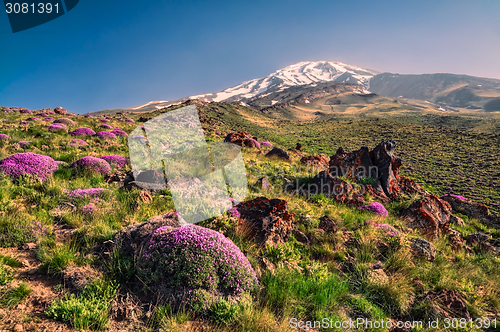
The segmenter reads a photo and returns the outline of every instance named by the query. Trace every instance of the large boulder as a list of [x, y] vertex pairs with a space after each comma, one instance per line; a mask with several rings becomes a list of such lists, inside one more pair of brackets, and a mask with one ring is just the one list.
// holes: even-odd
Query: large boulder
[[420, 257], [424, 258], [428, 261], [434, 261], [436, 257], [436, 249], [432, 243], [423, 239], [419, 238], [416, 238], [411, 240], [410, 249], [412, 253], [415, 257]]
[[439, 197], [443, 200], [449, 203], [454, 213], [460, 213], [466, 215], [471, 218], [475, 218], [484, 223], [488, 225], [496, 228], [500, 228], [500, 216], [491, 213], [488, 207], [484, 204], [472, 201], [464, 197], [458, 195], [450, 194]]
[[449, 203], [440, 199], [436, 196], [430, 194], [420, 199], [415, 201], [406, 209], [402, 212], [402, 216], [407, 222], [408, 227], [417, 229], [426, 237], [430, 239], [435, 238], [444, 233], [448, 233], [451, 213], [451, 207]]
[[288, 153], [284, 150], [280, 148], [276, 147], [275, 147], [264, 156], [268, 157], [272, 157], [274, 156], [279, 158], [285, 160], [289, 161], [291, 159]]
[[347, 203], [350, 199], [352, 195], [353, 191], [353, 186], [344, 180], [334, 176], [327, 171], [320, 171], [312, 180], [307, 183], [302, 184], [302, 185], [295, 189], [297, 194], [301, 195], [305, 195], [309, 197], [315, 195], [322, 194], [335, 200], [343, 203]]
[[240, 203], [236, 207], [240, 214], [240, 219], [242, 223], [248, 225], [249, 235], [261, 244], [267, 243], [272, 245], [286, 242], [291, 234], [293, 227], [295, 213], [288, 213], [287, 201], [279, 199], [269, 199], [265, 197], [258, 197], [252, 200]]
[[224, 142], [236, 144], [240, 146], [242, 146], [246, 139], [251, 139], [252, 137], [250, 134], [244, 131], [239, 131], [241, 132], [233, 133], [228, 133], [224, 140]]
[[312, 166], [320, 168], [324, 170], [328, 168], [329, 162], [328, 158], [322, 155], [313, 155], [309, 156], [305, 156], [300, 159], [301, 163], [310, 166]]

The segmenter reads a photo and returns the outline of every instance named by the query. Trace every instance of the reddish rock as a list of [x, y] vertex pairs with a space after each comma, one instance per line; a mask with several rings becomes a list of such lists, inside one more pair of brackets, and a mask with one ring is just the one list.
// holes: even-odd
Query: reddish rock
[[269, 199], [265, 197], [258, 197], [258, 198], [238, 204], [237, 208], [240, 213], [240, 220], [242, 224], [248, 226], [249, 235], [255, 239], [258, 243], [262, 244], [266, 243], [271, 244], [283, 243], [287, 241], [293, 229], [294, 219], [295, 213], [288, 213], [287, 201], [279, 199]]
[[244, 140], [243, 145], [247, 147], [260, 148], [258, 145], [259, 144], [255, 139], [251, 138], [248, 138]]
[[432, 302], [438, 305], [440, 312], [436, 312], [439, 316], [459, 319], [462, 318], [469, 320], [471, 317], [465, 302], [457, 291], [453, 290], [444, 289], [436, 292], [434, 291], [429, 291], [416, 301], [417, 303], [426, 302]]
[[451, 207], [449, 203], [438, 198], [437, 196], [429, 194], [421, 199], [415, 201], [406, 209], [402, 213], [402, 217], [406, 219], [408, 227], [417, 229], [426, 237], [431, 239], [436, 237], [443, 233], [448, 232], [451, 213]]
[[328, 167], [329, 163], [329, 161], [327, 157], [320, 155], [313, 155], [309, 156], [306, 156], [301, 158], [301, 163], [312, 166], [319, 167], [324, 170]]
[[270, 157], [275, 156], [281, 159], [289, 161], [291, 159], [288, 153], [284, 150], [280, 148], [276, 147], [273, 148], [273, 149], [266, 154], [266, 157]]
[[463, 199], [458, 196], [454, 195], [445, 195], [440, 198], [444, 200], [450, 204], [452, 209], [456, 213], [460, 213], [469, 216], [470, 218], [474, 218], [478, 219], [483, 223], [496, 228], [500, 228], [500, 217], [496, 215], [492, 214], [487, 206], [481, 203], [475, 202], [468, 199]]
[[353, 186], [347, 182], [337, 177], [332, 176], [328, 171], [321, 171], [309, 182], [302, 185], [296, 189], [297, 194], [304, 195], [308, 196], [308, 197], [319, 194], [322, 194], [335, 200], [344, 203], [348, 202], [350, 200], [352, 191], [353, 191]]
[[67, 114], [67, 110], [64, 109], [60, 106], [59, 106], [55, 108], [54, 111], [57, 114], [63, 115]]
[[329, 163], [329, 170], [332, 175], [338, 177], [346, 177], [354, 181], [362, 177], [368, 177], [377, 178], [377, 172], [370, 158], [370, 153], [368, 147], [363, 147], [359, 150], [350, 152], [345, 152], [344, 148], [339, 148], [334, 156], [331, 157]]
[[230, 133], [225, 137], [224, 142], [227, 142], [236, 144], [240, 146], [242, 146], [246, 139], [250, 139], [252, 138], [250, 134], [244, 131], [239, 131], [241, 132], [234, 133]]

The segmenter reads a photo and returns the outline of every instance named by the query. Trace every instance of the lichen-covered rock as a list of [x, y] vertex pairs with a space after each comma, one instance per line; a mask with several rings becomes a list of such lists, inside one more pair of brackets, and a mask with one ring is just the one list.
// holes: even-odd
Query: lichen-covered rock
[[326, 232], [333, 233], [337, 231], [338, 230], [338, 226], [336, 224], [332, 219], [325, 215], [318, 220], [320, 220], [319, 227], [321, 229]]
[[441, 199], [449, 203], [454, 213], [460, 213], [466, 215], [471, 218], [475, 218], [488, 225], [496, 228], [500, 228], [500, 216], [491, 213], [488, 207], [484, 204], [472, 201], [461, 196], [450, 194], [441, 196]]
[[233, 133], [228, 133], [224, 140], [224, 142], [226, 142], [236, 144], [242, 147], [246, 139], [248, 139], [252, 138], [250, 134], [244, 131], [239, 131], [241, 132]]
[[449, 203], [440, 199], [434, 195], [428, 195], [420, 199], [415, 201], [406, 209], [402, 213], [402, 217], [406, 219], [408, 227], [417, 229], [426, 237], [431, 239], [437, 237], [443, 233], [446, 233], [449, 229], [449, 225], [451, 213], [451, 207]]
[[301, 163], [306, 165], [313, 166], [320, 168], [324, 170], [328, 168], [329, 162], [328, 158], [324, 156], [320, 155], [312, 155], [310, 156], [305, 156], [300, 159]]
[[417, 305], [423, 302], [426, 302], [434, 305], [430, 306], [431, 309], [436, 311], [429, 314], [435, 317], [439, 317], [444, 318], [444, 317], [460, 319], [464, 318], [468, 321], [471, 317], [464, 300], [459, 293], [455, 290], [443, 289], [439, 291], [429, 291], [425, 293], [421, 298], [416, 299], [415, 304]]
[[426, 259], [428, 261], [434, 261], [436, 257], [436, 249], [432, 243], [423, 239], [419, 238], [415, 239], [412, 239], [410, 245], [410, 249], [414, 256], [418, 257], [422, 257]]
[[285, 160], [289, 161], [291, 159], [288, 153], [284, 150], [280, 148], [276, 147], [275, 147], [265, 155], [267, 156], [265, 157], [272, 157], [274, 156], [279, 158]]
[[259, 197], [252, 200], [240, 203], [236, 206], [240, 214], [240, 221], [248, 225], [252, 236], [258, 243], [262, 244], [266, 243], [273, 244], [283, 243], [287, 241], [293, 228], [295, 213], [288, 213], [287, 203], [285, 200], [277, 199], [269, 199], [265, 197]]

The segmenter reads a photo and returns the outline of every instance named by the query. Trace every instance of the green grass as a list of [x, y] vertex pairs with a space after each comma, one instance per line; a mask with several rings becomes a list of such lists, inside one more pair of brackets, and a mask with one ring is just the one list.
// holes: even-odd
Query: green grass
[[20, 303], [24, 301], [25, 299], [32, 291], [28, 284], [24, 283], [20, 283], [17, 287], [9, 289], [5, 291], [2, 290], [0, 293], [0, 304], [9, 307], [13, 307]]

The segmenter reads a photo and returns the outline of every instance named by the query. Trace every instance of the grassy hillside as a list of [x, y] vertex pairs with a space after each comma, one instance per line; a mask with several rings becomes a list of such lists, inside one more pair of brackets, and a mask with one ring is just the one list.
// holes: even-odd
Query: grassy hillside
[[[62, 165], [43, 183], [25, 178], [15, 181], [2, 174], [0, 179], [0, 327], [9, 330], [20, 324], [24, 330], [37, 330], [184, 331], [297, 331], [292, 322], [326, 319], [339, 322], [354, 319], [408, 321], [444, 318], [443, 304], [436, 300], [418, 301], [427, 291], [454, 290], [463, 298], [473, 319], [486, 318], [500, 320], [500, 258], [476, 245], [470, 255], [464, 250], [454, 251], [446, 236], [433, 240], [437, 251], [435, 260], [430, 262], [412, 256], [409, 247], [410, 241], [423, 235], [409, 229], [399, 213], [417, 197], [408, 197], [387, 205], [390, 216], [386, 218], [340, 204], [322, 195], [307, 197], [267, 192], [266, 197], [286, 199], [298, 231], [284, 244], [277, 246], [260, 246], [250, 239], [235, 217], [227, 213], [205, 221], [201, 225], [221, 232], [235, 243], [250, 261], [258, 276], [259, 289], [239, 303], [220, 302], [204, 311], [194, 313], [187, 308], [177, 311], [166, 305], [147, 302], [137, 297], [133, 285], [140, 284], [133, 261], [118, 251], [105, 251], [115, 234], [125, 226], [143, 222], [151, 217], [169, 213], [175, 208], [169, 189], [154, 193], [149, 197], [136, 188], [127, 189], [107, 182], [101, 174], [78, 172]], [[406, 162], [400, 172], [413, 178], [431, 192], [439, 195], [448, 192], [450, 186], [455, 193], [487, 204], [497, 211], [500, 200], [498, 147], [500, 123], [494, 119], [410, 115], [357, 117], [334, 114], [322, 121], [279, 120], [252, 108], [228, 103], [197, 103], [205, 135], [209, 142], [221, 142], [228, 131], [245, 130], [260, 141], [269, 141], [284, 148], [293, 148], [298, 141], [304, 146], [305, 154], [333, 154], [340, 146], [350, 151], [365, 145], [372, 148], [383, 139], [394, 139], [397, 143], [396, 154]], [[1, 133], [11, 136], [9, 140], [0, 140], [0, 159], [22, 152], [35, 152], [70, 164], [83, 156], [128, 155], [127, 137], [105, 140], [93, 136], [83, 137], [89, 146], [71, 147], [68, 143], [75, 138], [63, 130], [48, 132], [48, 122], [35, 120], [21, 123], [34, 115], [11, 112], [2, 115]], [[318, 171], [304, 167], [293, 153], [290, 163], [263, 156], [271, 148], [264, 147], [262, 152], [254, 148], [242, 148], [250, 189], [247, 201], [263, 194], [256, 184], [258, 178], [265, 175], [272, 185], [279, 188], [287, 181], [307, 181]], [[100, 132], [103, 124], [129, 132], [141, 125], [137, 119], [158, 116], [163, 110], [149, 113], [110, 116], [105, 123], [102, 118], [70, 117], [77, 123], [68, 125], [70, 130], [85, 126]], [[452, 226], [464, 236], [480, 231], [490, 234], [495, 241], [500, 241], [500, 232], [462, 215], [466, 224]], [[73, 197], [68, 193], [79, 188], [103, 188], [103, 193], [96, 197]], [[76, 275], [75, 270], [92, 279], [90, 284], [78, 291], [69, 286]], [[334, 233], [319, 228], [320, 218], [327, 215], [339, 226]], [[73, 205], [69, 212], [56, 212], [65, 202]], [[388, 331], [384, 328], [371, 328], [360, 326], [358, 331]], [[341, 331], [346, 329], [316, 327], [306, 331], [334, 330]], [[397, 233], [387, 232], [376, 224], [390, 225]], [[380, 279], [372, 272], [382, 269], [387, 276]], [[262, 265], [263, 257], [273, 264], [271, 269]], [[430, 328], [421, 328], [414, 331], [438, 331]], [[31, 141], [22, 148], [19, 141]], [[52, 114], [55, 119], [66, 116]], [[35, 249], [26, 243], [36, 243]], [[473, 331], [469, 327], [459, 331]]]

